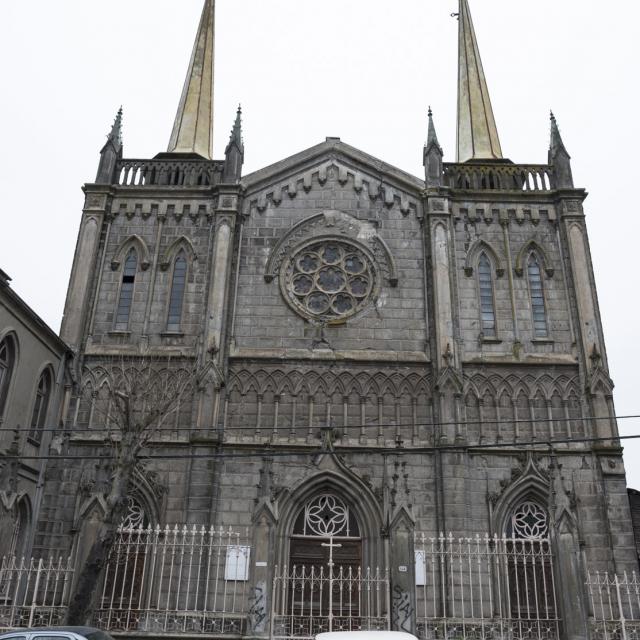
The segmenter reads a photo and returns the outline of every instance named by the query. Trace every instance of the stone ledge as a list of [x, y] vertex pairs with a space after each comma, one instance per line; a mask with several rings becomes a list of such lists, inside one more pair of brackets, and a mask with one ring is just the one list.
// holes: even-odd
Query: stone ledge
[[463, 365], [485, 365], [489, 364], [498, 365], [541, 365], [578, 366], [578, 358], [569, 354], [525, 354], [519, 360], [509, 353], [502, 356], [493, 354], [489, 356], [480, 355], [468, 358], [463, 360]]
[[424, 352], [406, 351], [352, 350], [308, 349], [269, 348], [265, 349], [241, 348], [231, 348], [229, 357], [237, 359], [271, 359], [327, 361], [393, 362], [429, 363], [430, 361]]

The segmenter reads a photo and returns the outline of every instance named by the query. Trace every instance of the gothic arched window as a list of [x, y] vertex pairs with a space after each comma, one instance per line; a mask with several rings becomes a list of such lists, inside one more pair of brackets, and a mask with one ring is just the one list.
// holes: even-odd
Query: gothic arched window
[[533, 330], [533, 334], [535, 338], [546, 338], [548, 333], [542, 276], [542, 272], [539, 259], [535, 253], [531, 253], [529, 257], [527, 267], [532, 310]]
[[150, 522], [143, 506], [136, 496], [129, 496], [127, 500], [127, 510], [118, 529], [117, 540], [110, 553], [105, 572], [102, 595], [102, 608], [111, 611], [128, 611], [131, 607], [136, 608], [141, 606], [145, 589], [145, 575], [148, 569], [147, 544]]
[[179, 331], [181, 326], [183, 304], [187, 273], [187, 260], [184, 251], [180, 251], [175, 261], [174, 265], [169, 304], [167, 323], [167, 331]]
[[533, 625], [544, 625], [555, 624], [558, 618], [554, 585], [552, 554], [549, 537], [549, 517], [547, 509], [534, 500], [526, 499], [519, 504], [510, 515], [506, 528], [506, 547], [509, 608], [513, 619], [524, 621]]
[[492, 338], [496, 338], [496, 327], [494, 298], [493, 283], [491, 271], [491, 263], [484, 251], [480, 256], [478, 264], [478, 278], [480, 302], [481, 320], [482, 333], [484, 337]]
[[2, 420], [11, 381], [15, 365], [15, 344], [12, 338], [6, 337], [0, 343], [0, 421]]
[[124, 266], [122, 280], [116, 314], [115, 329], [119, 331], [124, 331], [128, 330], [130, 313], [133, 300], [134, 288], [138, 261], [136, 251], [132, 248], [128, 254]]
[[14, 557], [19, 558], [24, 554], [27, 538], [27, 533], [29, 529], [30, 511], [27, 498], [22, 498], [16, 504], [14, 508], [15, 514], [14, 524], [8, 552], [8, 557]]
[[30, 426], [29, 437], [35, 441], [40, 442], [41, 436], [41, 431], [45, 426], [48, 411], [52, 385], [52, 378], [49, 369], [45, 369], [40, 376], [37, 387], [34, 401]]

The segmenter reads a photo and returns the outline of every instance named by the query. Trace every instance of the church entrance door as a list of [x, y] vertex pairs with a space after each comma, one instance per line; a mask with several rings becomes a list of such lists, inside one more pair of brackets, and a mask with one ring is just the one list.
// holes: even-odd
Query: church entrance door
[[302, 507], [295, 521], [290, 539], [289, 564], [276, 574], [276, 586], [274, 616], [274, 637], [310, 638], [323, 631], [378, 629], [388, 629], [388, 581], [385, 575], [362, 566], [363, 556], [361, 530], [355, 515], [342, 499], [333, 494], [325, 493], [315, 497]]

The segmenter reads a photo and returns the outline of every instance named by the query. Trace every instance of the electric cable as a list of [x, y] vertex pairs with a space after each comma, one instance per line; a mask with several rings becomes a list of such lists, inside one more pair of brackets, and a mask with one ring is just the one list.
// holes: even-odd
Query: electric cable
[[[301, 447], [278, 451], [275, 447], [282, 449], [286, 445], [266, 443], [261, 451], [254, 450], [260, 445], [237, 443], [215, 443], [215, 446], [225, 446], [229, 448], [250, 447], [252, 451], [228, 453], [218, 452], [195, 454], [168, 454], [140, 455], [138, 459], [149, 461], [153, 460], [220, 459], [232, 459], [301, 456], [374, 454], [393, 455], [409, 455], [453, 451], [487, 450], [507, 448], [516, 450], [529, 447], [547, 447], [553, 451], [553, 446], [559, 444], [592, 443], [640, 439], [640, 434], [633, 435], [598, 437], [547, 439], [508, 443], [500, 442], [468, 445], [461, 443], [421, 446], [371, 447], [357, 447], [341, 446], [333, 448]], [[76, 455], [59, 454], [55, 455], [24, 456], [20, 455], [1, 455], [0, 459], [11, 460], [108, 460], [112, 457], [108, 455]], [[569, 453], [584, 453], [584, 451], [569, 451]]]

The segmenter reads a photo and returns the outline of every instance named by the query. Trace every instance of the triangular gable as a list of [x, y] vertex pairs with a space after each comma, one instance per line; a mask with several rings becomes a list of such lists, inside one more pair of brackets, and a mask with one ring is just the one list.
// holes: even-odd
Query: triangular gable
[[372, 199], [383, 198], [386, 206], [390, 207], [397, 203], [404, 213], [409, 213], [411, 208], [415, 208], [420, 194], [425, 187], [424, 181], [334, 138], [328, 138], [326, 141], [274, 164], [243, 177], [242, 184], [246, 191], [246, 199], [256, 205], [259, 210], [266, 208], [268, 198], [277, 205], [286, 197], [294, 198], [301, 192], [309, 192], [316, 183], [323, 184], [327, 179], [327, 173], [331, 168], [335, 168], [340, 183], [344, 185], [350, 183], [357, 192], [363, 191], [368, 192]]

